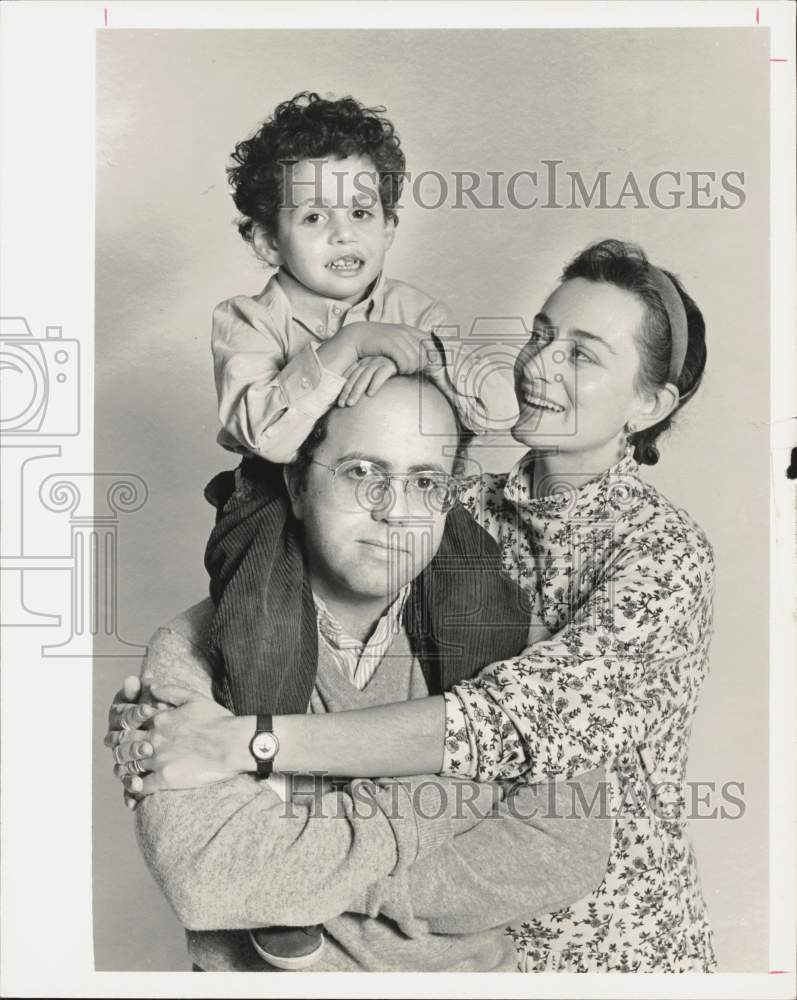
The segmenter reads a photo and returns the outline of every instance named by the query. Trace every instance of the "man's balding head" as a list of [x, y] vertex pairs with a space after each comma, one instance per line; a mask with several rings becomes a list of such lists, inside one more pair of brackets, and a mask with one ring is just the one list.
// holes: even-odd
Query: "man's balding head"
[[352, 599], [389, 598], [422, 571], [437, 551], [444, 529], [445, 515], [433, 509], [420, 509], [404, 494], [403, 481], [393, 481], [392, 502], [369, 507], [367, 498], [352, 500], [352, 488], [331, 472], [343, 462], [357, 460], [375, 464], [391, 474], [404, 477], [422, 470], [450, 476], [460, 432], [454, 409], [439, 388], [426, 379], [415, 376], [394, 376], [372, 397], [364, 396], [354, 407], [334, 408], [321, 420], [304, 445], [296, 462], [285, 471], [295, 516], [303, 522], [305, 551], [316, 592], [348, 593]]

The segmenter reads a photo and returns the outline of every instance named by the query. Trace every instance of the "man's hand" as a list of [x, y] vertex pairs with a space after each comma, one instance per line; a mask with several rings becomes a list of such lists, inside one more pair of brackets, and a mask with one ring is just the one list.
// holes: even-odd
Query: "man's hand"
[[105, 739], [105, 746], [116, 746], [111, 734], [137, 728], [142, 723], [153, 716], [156, 710], [150, 689], [151, 675], [144, 675], [143, 679], [135, 675], [130, 675], [124, 679], [123, 686], [114, 696], [109, 712], [107, 733]]
[[[109, 711], [108, 728], [103, 743], [112, 749], [115, 764], [114, 771], [116, 776], [122, 778], [130, 774], [129, 767], [133, 761], [143, 761], [152, 754], [153, 749], [145, 733], [138, 728], [149, 720], [158, 710], [169, 707], [162, 703], [154, 704], [150, 689], [152, 674], [144, 674], [140, 679], [136, 674], [126, 677], [122, 688], [115, 694]], [[124, 791], [124, 801], [127, 808], [134, 809], [139, 797], [126, 787]]]
[[[140, 797], [159, 790], [195, 788], [227, 779], [241, 772], [235, 761], [241, 758], [238, 719], [215, 701], [178, 687], [164, 687], [153, 689], [152, 695], [159, 703], [174, 706], [165, 711], [158, 711], [143, 723], [144, 728], [121, 734], [117, 742], [117, 750], [121, 759], [115, 769], [130, 794]], [[141, 760], [148, 773], [141, 775], [130, 774], [127, 765], [131, 760]]]

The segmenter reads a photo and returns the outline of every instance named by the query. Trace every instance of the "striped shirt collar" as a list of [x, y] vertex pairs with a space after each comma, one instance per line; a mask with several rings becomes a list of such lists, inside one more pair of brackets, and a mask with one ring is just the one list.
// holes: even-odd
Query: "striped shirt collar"
[[373, 632], [365, 644], [347, 634], [322, 599], [314, 593], [319, 633], [341, 672], [361, 691], [365, 688], [376, 672], [395, 637], [401, 629], [401, 619], [410, 588], [409, 583], [402, 589], [377, 623]]

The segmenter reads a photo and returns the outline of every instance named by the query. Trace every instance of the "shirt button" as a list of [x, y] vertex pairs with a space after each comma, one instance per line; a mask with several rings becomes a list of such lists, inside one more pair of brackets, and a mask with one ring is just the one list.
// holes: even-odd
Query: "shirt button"
[[341, 307], [337, 305], [336, 305], [332, 307], [332, 313], [337, 316], [340, 315], [341, 311]]
[[307, 377], [303, 377], [300, 382], [301, 387], [308, 390], [311, 386], [311, 382]]
[[315, 331], [319, 334], [323, 333], [325, 329], [324, 325], [322, 324], [318, 324], [315, 329]]

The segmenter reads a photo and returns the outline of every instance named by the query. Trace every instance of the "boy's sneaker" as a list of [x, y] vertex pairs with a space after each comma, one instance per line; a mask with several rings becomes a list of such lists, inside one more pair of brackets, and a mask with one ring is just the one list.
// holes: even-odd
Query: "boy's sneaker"
[[319, 956], [324, 944], [323, 929], [321, 925], [300, 927], [272, 926], [254, 929], [248, 932], [254, 947], [260, 956], [271, 965], [277, 968], [292, 971], [300, 970], [313, 965]]

